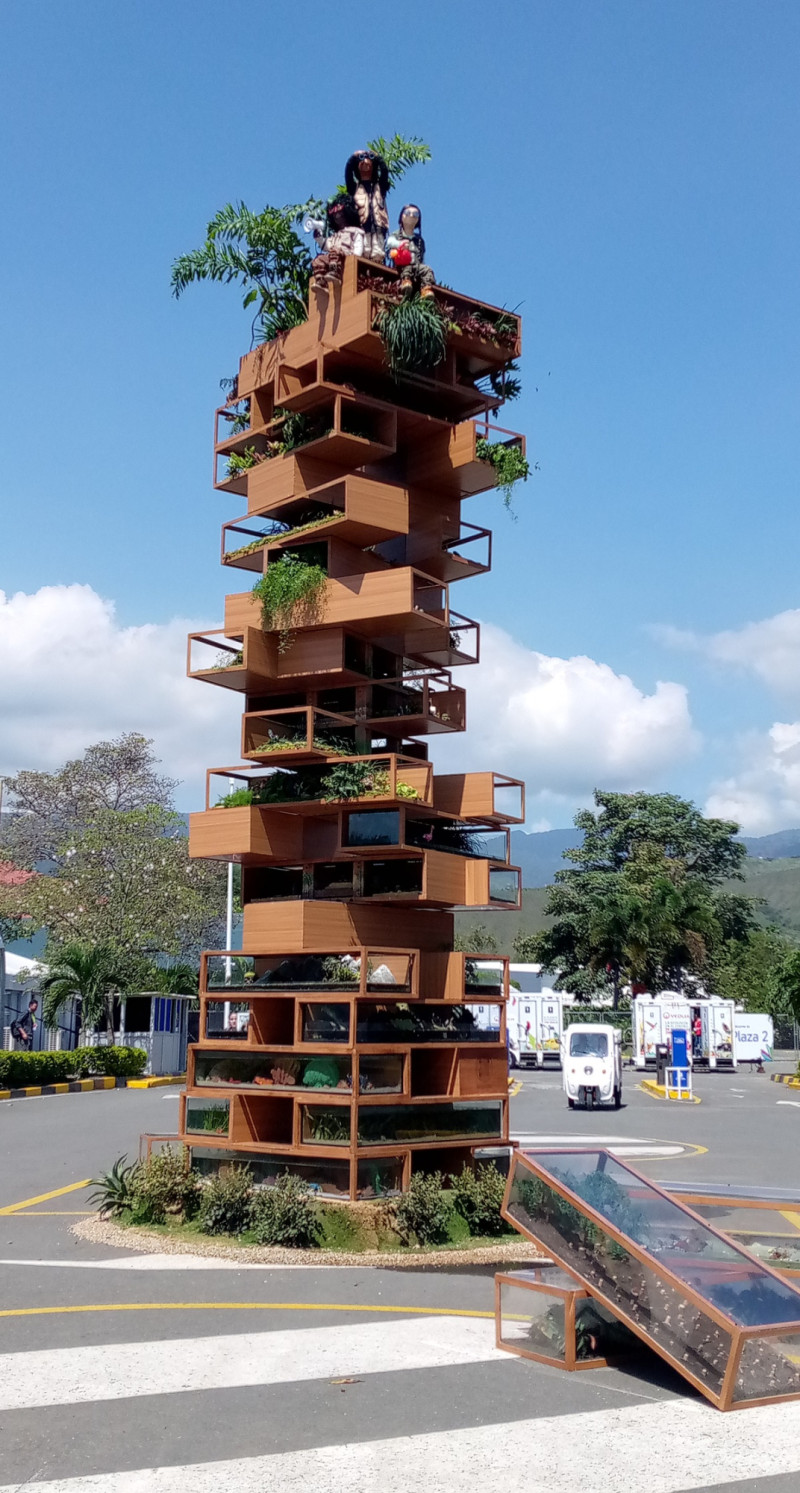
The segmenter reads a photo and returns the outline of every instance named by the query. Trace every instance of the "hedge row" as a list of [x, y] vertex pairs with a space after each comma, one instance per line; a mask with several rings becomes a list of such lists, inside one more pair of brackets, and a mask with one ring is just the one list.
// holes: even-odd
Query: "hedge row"
[[35, 1052], [0, 1052], [0, 1088], [18, 1088], [56, 1083], [92, 1076], [137, 1077], [146, 1066], [147, 1054], [143, 1050], [125, 1047], [108, 1046], [104, 1047], [83, 1047], [71, 1051]]

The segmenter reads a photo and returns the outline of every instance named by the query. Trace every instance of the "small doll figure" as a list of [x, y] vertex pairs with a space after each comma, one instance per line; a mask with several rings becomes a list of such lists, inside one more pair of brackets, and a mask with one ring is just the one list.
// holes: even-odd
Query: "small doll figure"
[[364, 255], [364, 234], [360, 226], [355, 203], [349, 194], [340, 194], [327, 208], [326, 212], [328, 233], [326, 238], [318, 226], [314, 228], [314, 236], [317, 242], [323, 244], [323, 251], [315, 257], [312, 263], [312, 284], [319, 290], [327, 292], [329, 284], [341, 282], [344, 258], [349, 255]]
[[345, 180], [348, 192], [354, 199], [360, 224], [364, 232], [364, 256], [382, 263], [385, 257], [385, 247], [388, 219], [385, 200], [389, 189], [389, 177], [387, 164], [382, 157], [369, 150], [360, 150], [351, 155], [345, 166]]
[[408, 296], [418, 289], [422, 297], [431, 297], [434, 293], [435, 276], [432, 269], [425, 261], [425, 242], [421, 234], [421, 212], [416, 204], [407, 204], [401, 210], [397, 230], [387, 237], [386, 246], [389, 258], [394, 267], [399, 270], [401, 290]]

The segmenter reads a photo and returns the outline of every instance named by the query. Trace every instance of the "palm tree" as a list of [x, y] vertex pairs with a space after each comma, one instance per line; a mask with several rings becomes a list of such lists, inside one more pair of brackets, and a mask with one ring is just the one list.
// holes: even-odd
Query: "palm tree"
[[51, 1028], [57, 1025], [59, 1012], [67, 1002], [74, 999], [78, 1002], [79, 1018], [78, 1044], [82, 1042], [87, 1026], [97, 1026], [104, 1021], [110, 1042], [114, 1041], [114, 997], [124, 989], [128, 977], [119, 966], [113, 950], [105, 944], [89, 945], [76, 940], [63, 945], [42, 984], [44, 1023]]

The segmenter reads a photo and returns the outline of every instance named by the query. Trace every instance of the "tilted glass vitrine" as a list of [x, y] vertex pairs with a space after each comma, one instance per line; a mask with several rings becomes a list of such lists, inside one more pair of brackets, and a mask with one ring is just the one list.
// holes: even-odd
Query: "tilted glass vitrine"
[[515, 1153], [503, 1205], [504, 1217], [547, 1252], [579, 1285], [658, 1353], [721, 1410], [800, 1397], [800, 1290], [645, 1178], [601, 1149]]

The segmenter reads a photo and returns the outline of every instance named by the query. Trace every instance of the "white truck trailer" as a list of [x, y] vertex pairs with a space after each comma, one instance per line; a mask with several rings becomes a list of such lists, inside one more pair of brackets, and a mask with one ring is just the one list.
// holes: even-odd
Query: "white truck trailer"
[[[649, 1065], [655, 1066], [657, 1044], [670, 1043], [672, 1030], [686, 1030], [693, 1064], [705, 1063], [711, 1071], [723, 1065], [736, 1069], [737, 1057], [734, 1046], [734, 1002], [720, 997], [691, 995], [665, 991], [654, 995], [638, 995], [632, 1003], [633, 1052], [635, 1068], [642, 1069]], [[699, 1032], [695, 1029], [699, 1019]]]

